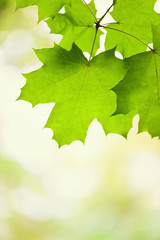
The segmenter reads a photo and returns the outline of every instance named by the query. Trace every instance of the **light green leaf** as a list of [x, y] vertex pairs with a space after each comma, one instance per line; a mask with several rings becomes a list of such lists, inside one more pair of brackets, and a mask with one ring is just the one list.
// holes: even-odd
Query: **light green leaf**
[[160, 37], [160, 27], [153, 26], [154, 38], [153, 43], [154, 41], [154, 51], [145, 52], [132, 57], [126, 60], [129, 64], [130, 68], [123, 81], [118, 84], [114, 89], [118, 97], [118, 106], [117, 113], [126, 113], [131, 112], [134, 114], [140, 114], [139, 132], [147, 131], [153, 136], [160, 136], [160, 75], [160, 49], [159, 51], [160, 43], [159, 41]]
[[52, 129], [54, 133], [54, 139], [57, 140], [60, 145], [69, 144], [75, 140], [79, 140], [84, 141], [88, 127], [94, 118], [101, 119], [110, 117], [116, 111], [116, 96], [114, 92], [110, 90], [120, 81], [122, 80], [127, 70], [127, 66], [124, 61], [117, 59], [114, 55], [114, 49], [94, 57], [90, 63], [87, 60], [80, 49], [74, 44], [71, 51], [69, 52], [58, 46], [56, 46], [52, 49], [45, 49], [36, 51], [37, 55], [44, 65], [38, 70], [32, 73], [25, 75], [27, 82], [21, 93], [20, 99], [30, 101], [34, 106], [39, 103], [44, 103], [55, 102], [56, 104], [52, 111], [47, 123], [46, 126]]
[[[145, 44], [147, 45], [153, 42], [152, 37], [152, 30], [151, 23], [158, 24], [159, 22], [159, 15], [154, 11], [154, 7], [156, 0], [134, 0], [136, 1], [130, 0], [117, 0], [112, 13], [111, 14], [114, 19], [118, 24], [112, 24], [108, 25], [107, 34], [105, 46], [107, 50], [117, 46], [116, 50], [121, 52], [124, 57], [129, 57], [136, 54], [146, 51], [147, 47]], [[144, 42], [144, 44], [136, 39], [137, 38]], [[124, 32], [128, 33], [133, 36], [123, 33]], [[132, 37], [135, 36], [136, 38]]]
[[[71, 6], [65, 6], [65, 14], [59, 14], [54, 18], [50, 18], [47, 22], [50, 28], [52, 33], [59, 34], [63, 35], [63, 39], [59, 45], [67, 50], [71, 50], [73, 42], [84, 52], [91, 52], [92, 46], [94, 39], [96, 30], [95, 23], [95, 18], [86, 4], [83, 3], [82, 0], [78, 0], [72, 2]], [[102, 33], [99, 29], [97, 36], [94, 48], [93, 55], [95, 55], [99, 47], [99, 40]], [[92, 1], [89, 5], [95, 15], [96, 15], [96, 11], [94, 3], [94, 1]]]
[[73, 0], [52, 0], [48, 1], [44, 0], [26, 0], [28, 1], [20, 0], [16, 0], [17, 4], [17, 8], [22, 8], [34, 5], [38, 5], [39, 13], [39, 21], [49, 17], [54, 17], [61, 9], [65, 4], [71, 4], [69, 3]]
[[127, 135], [132, 126], [132, 121], [135, 115], [133, 112], [130, 112], [126, 114], [120, 114], [122, 113], [116, 114], [114, 114], [108, 118], [107, 117], [106, 119], [104, 115], [103, 118], [99, 119], [101, 118], [98, 119], [101, 124], [103, 127], [105, 133], [107, 134], [112, 133], [119, 134], [127, 138]]

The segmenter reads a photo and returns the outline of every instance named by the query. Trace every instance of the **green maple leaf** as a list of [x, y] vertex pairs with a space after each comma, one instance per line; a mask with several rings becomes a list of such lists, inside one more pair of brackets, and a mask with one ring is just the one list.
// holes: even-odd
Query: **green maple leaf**
[[[153, 42], [152, 37], [152, 30], [151, 23], [157, 24], [160, 23], [159, 19], [159, 15], [154, 11], [154, 7], [156, 0], [140, 0], [136, 1], [130, 0], [117, 0], [113, 11], [111, 15], [117, 23], [113, 24], [109, 24], [106, 28], [107, 30], [107, 34], [105, 46], [107, 50], [117, 46], [117, 51], [121, 52], [124, 57], [129, 57], [136, 54], [146, 51], [146, 47], [147, 48], [143, 42], [147, 45]], [[142, 41], [137, 41], [137, 38]]]
[[52, 49], [45, 49], [36, 51], [36, 54], [44, 65], [37, 71], [25, 75], [27, 82], [22, 91], [20, 98], [31, 102], [34, 106], [39, 103], [44, 103], [55, 102], [56, 104], [51, 113], [46, 126], [54, 130], [54, 139], [57, 140], [60, 145], [68, 144], [75, 140], [79, 140], [84, 141], [88, 127], [94, 118], [101, 119], [106, 118], [106, 119], [114, 113], [116, 109], [116, 96], [114, 92], [110, 90], [121, 80], [122, 80], [127, 70], [125, 62], [115, 57], [114, 54], [115, 49], [102, 53], [94, 58], [89, 62], [84, 56], [81, 50], [74, 44], [71, 51], [67, 51], [57, 45]]
[[[95, 23], [96, 18], [95, 20], [96, 11], [94, 1], [91, 1], [89, 5], [90, 9], [87, 7], [87, 5], [82, 2], [82, 0], [73, 1], [71, 5], [69, 6], [65, 6], [65, 14], [59, 14], [54, 18], [48, 20], [47, 22], [49, 26], [51, 29], [52, 33], [59, 34], [63, 35], [63, 38], [60, 44], [60, 46], [61, 46], [67, 50], [71, 50], [73, 42], [84, 52], [91, 52], [92, 44], [94, 40], [96, 30]], [[99, 47], [99, 39], [102, 33], [100, 30], [97, 33], [97, 37], [95, 43], [93, 54], [94, 56]], [[92, 9], [93, 13], [89, 10]]]
[[152, 26], [153, 33], [154, 37], [153, 38], [153, 42], [154, 50], [136, 55], [126, 60], [129, 64], [130, 68], [124, 79], [117, 85], [114, 89], [118, 97], [118, 104], [117, 113], [126, 113], [130, 112], [133, 116], [138, 113], [140, 117], [139, 132], [147, 131], [153, 136], [160, 136], [160, 75], [160, 25], [156, 26]]
[[23, 8], [34, 5], [38, 5], [38, 7], [39, 21], [40, 21], [46, 18], [50, 17], [54, 17], [61, 9], [65, 4], [70, 4], [72, 0], [52, 0], [48, 1], [44, 0], [25, 0], [27, 1], [21, 0], [16, 0], [17, 6], [17, 8]]

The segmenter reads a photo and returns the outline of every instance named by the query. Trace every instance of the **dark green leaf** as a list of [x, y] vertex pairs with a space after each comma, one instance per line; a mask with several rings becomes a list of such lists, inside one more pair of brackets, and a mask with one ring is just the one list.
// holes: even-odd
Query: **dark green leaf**
[[132, 112], [134, 116], [134, 114], [139, 114], [140, 118], [139, 131], [147, 131], [153, 136], [160, 136], [160, 76], [160, 26], [153, 26], [154, 38], [153, 42], [155, 51], [151, 51], [139, 54], [130, 58], [125, 61], [129, 63], [130, 68], [123, 81], [118, 84], [114, 89], [118, 97], [118, 106], [117, 113], [125, 113]]

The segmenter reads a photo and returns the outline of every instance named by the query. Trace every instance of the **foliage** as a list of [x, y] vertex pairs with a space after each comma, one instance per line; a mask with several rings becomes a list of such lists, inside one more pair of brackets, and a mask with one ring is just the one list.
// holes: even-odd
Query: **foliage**
[[[20, 98], [29, 101], [33, 104], [55, 102], [56, 104], [51, 113], [46, 126], [52, 129], [54, 133], [54, 137], [60, 145], [68, 144], [75, 140], [79, 140], [84, 141], [88, 127], [95, 117], [102, 125], [106, 134], [110, 132], [120, 133], [125, 137], [131, 126], [132, 120], [135, 114], [140, 114], [140, 124], [139, 131], [147, 131], [154, 136], [160, 136], [160, 129], [159, 125], [160, 117], [160, 85], [159, 81], [160, 71], [160, 15], [154, 11], [155, 0], [140, 0], [135, 1], [129, 0], [125, 1], [121, 0], [114, 1], [110, 7], [101, 18], [97, 19], [95, 6], [93, 0], [88, 4], [83, 0], [70, 0], [52, 1], [40, 0], [32, 1], [17, 0], [17, 7], [24, 7], [37, 4], [39, 8], [39, 20], [50, 17], [46, 21], [51, 29], [52, 33], [64, 35], [62, 41], [52, 49], [43, 49], [35, 52], [43, 64], [39, 70], [25, 75], [27, 81], [26, 85], [22, 90]], [[105, 43], [106, 51], [96, 56], [95, 55], [99, 47], [99, 39], [104, 29], [108, 30]], [[108, 14], [113, 6], [111, 14], [115, 22], [108, 24], [101, 24], [104, 17]], [[113, 55], [116, 50], [122, 54], [123, 60], [118, 59]], [[83, 52], [90, 52], [89, 60], [84, 57]], [[65, 9], [65, 13], [58, 13], [63, 5]], [[147, 45], [153, 42], [153, 48]], [[148, 47], [150, 52], [146, 52]]]

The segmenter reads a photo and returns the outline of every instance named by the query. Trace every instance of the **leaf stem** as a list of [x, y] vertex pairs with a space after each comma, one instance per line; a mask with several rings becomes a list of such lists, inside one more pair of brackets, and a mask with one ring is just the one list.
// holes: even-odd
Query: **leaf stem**
[[142, 40], [139, 38], [129, 33], [122, 30], [111, 27], [100, 25], [101, 27], [109, 29], [120, 32], [129, 36], [133, 37], [134, 38], [143, 44], [147, 47], [152, 51], [155, 52], [154, 49], [153, 49], [147, 44]]
[[96, 21], [97, 23], [97, 18], [93, 11], [89, 5], [90, 4], [86, 4], [88, 3], [84, 0], [82, 0], [83, 2], [88, 8], [90, 10]]
[[101, 23], [101, 22], [110, 10], [114, 5], [114, 1], [113, 3], [107, 10], [104, 14], [99, 20], [98, 22]]
[[159, 82], [159, 77], [157, 65], [156, 56], [155, 54], [154, 56], [155, 67], [156, 75], [157, 89], [158, 103], [160, 106], [160, 95]]
[[98, 30], [97, 26], [96, 29], [96, 30], [93, 43], [90, 55], [88, 62], [88, 65], [90, 63], [92, 56], [95, 44], [97, 36]]

